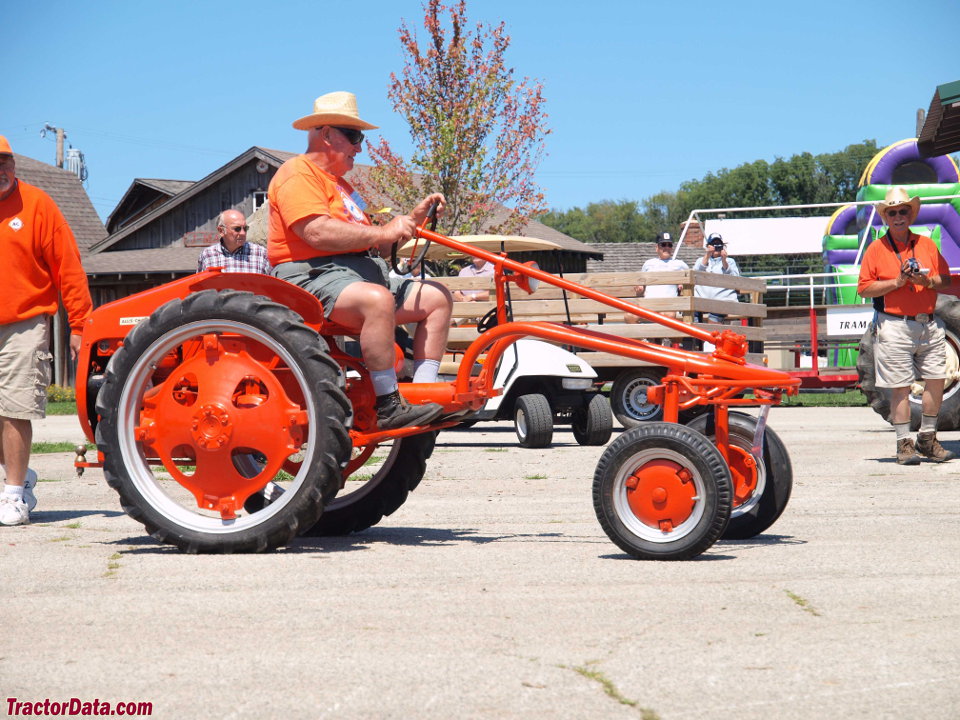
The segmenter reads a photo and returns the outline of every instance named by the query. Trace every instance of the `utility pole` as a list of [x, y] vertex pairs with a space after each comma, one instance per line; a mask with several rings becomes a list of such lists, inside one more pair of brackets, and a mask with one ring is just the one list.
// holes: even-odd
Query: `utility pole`
[[59, 169], [64, 167], [64, 141], [66, 137], [65, 129], [54, 127], [47, 123], [41, 131], [41, 137], [45, 137], [46, 131], [55, 132], [56, 134], [56, 165]]

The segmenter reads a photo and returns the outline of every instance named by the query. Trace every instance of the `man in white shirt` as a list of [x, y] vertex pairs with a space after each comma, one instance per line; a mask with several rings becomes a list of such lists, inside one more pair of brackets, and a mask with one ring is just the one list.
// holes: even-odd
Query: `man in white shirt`
[[[649, 259], [642, 265], [641, 272], [660, 272], [689, 270], [688, 266], [683, 260], [672, 258], [674, 245], [671, 235], [667, 231], [659, 234], [656, 246], [657, 257]], [[636, 296], [649, 298], [656, 297], [661, 298], [678, 296], [682, 285], [664, 285], [636, 286]]]

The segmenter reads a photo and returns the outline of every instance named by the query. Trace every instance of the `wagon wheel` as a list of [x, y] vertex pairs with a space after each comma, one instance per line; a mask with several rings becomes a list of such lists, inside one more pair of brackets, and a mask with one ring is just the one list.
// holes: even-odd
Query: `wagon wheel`
[[663, 420], [663, 405], [647, 402], [647, 392], [650, 387], [661, 384], [664, 374], [662, 370], [651, 368], [641, 368], [623, 372], [616, 378], [611, 389], [610, 400], [613, 413], [624, 428], [636, 427], [642, 423]]
[[721, 536], [729, 519], [732, 496], [731, 474], [717, 448], [702, 434], [685, 426], [671, 423], [647, 423], [622, 433], [605, 451], [596, 468], [593, 486], [593, 502], [598, 519], [605, 532], [621, 549], [638, 559], [667, 560], [689, 559], [705, 551]]
[[[752, 448], [757, 422], [755, 417], [739, 412], [730, 412], [728, 416], [730, 463], [734, 494], [730, 520], [723, 537], [727, 539], [742, 539], [754, 537], [773, 525], [783, 512], [791, 496], [793, 479], [792, 466], [787, 449], [776, 433], [769, 427], [765, 428], [763, 449], [759, 455], [753, 455]], [[702, 416], [689, 423], [688, 427], [705, 434], [708, 422], [708, 416]]]
[[[353, 419], [339, 367], [328, 355], [326, 343], [292, 311], [263, 297], [243, 292], [210, 290], [166, 303], [131, 331], [109, 365], [96, 408], [101, 417], [97, 430], [97, 444], [104, 457], [104, 473], [109, 484], [119, 493], [124, 510], [157, 539], [190, 552], [229, 552], [264, 551], [287, 543], [300, 529], [312, 526], [339, 486], [341, 468], [349, 460], [350, 446], [347, 430]], [[271, 502], [246, 502], [266, 488]]]
[[303, 534], [311, 536], [334, 536], [358, 532], [375, 525], [398, 509], [420, 482], [425, 472], [427, 460], [433, 452], [436, 433], [427, 432], [355, 450], [355, 457], [346, 470], [349, 474], [340, 493], [327, 504], [318, 522]]
[[[402, 267], [401, 259], [398, 256], [399, 242], [393, 244], [391, 248], [391, 264], [392, 268], [396, 274], [401, 275], [405, 274], [409, 268], [413, 268], [422, 262], [432, 242], [428, 239], [423, 239], [423, 244], [416, 243], [408, 260], [406, 260], [406, 268]], [[428, 229], [432, 231], [436, 230], [437, 220], [437, 203], [433, 202], [430, 207], [427, 214]]]

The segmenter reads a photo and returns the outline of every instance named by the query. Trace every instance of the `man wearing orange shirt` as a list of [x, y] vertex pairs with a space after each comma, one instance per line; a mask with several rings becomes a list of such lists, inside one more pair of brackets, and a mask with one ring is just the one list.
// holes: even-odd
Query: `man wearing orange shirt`
[[377, 128], [359, 117], [354, 94], [338, 91], [316, 98], [313, 113], [295, 121], [293, 127], [308, 131], [308, 151], [285, 162], [269, 184], [268, 258], [276, 275], [309, 291], [321, 300], [326, 318], [359, 332], [361, 351], [374, 388], [379, 429], [391, 429], [427, 424], [442, 414], [442, 406], [432, 403], [411, 406], [399, 393], [394, 363], [394, 329], [397, 324], [417, 323], [413, 340], [414, 382], [434, 382], [446, 344], [452, 305], [450, 293], [440, 283], [388, 277], [388, 265], [379, 255], [389, 253], [392, 244], [410, 239], [436, 202], [438, 215], [444, 210], [444, 197], [438, 193], [428, 196], [407, 215], [397, 216], [384, 226], [373, 226], [364, 212], [365, 203], [343, 177], [353, 168], [355, 156], [362, 150], [363, 130]]
[[0, 501], [0, 525], [25, 525], [37, 501], [33, 489], [38, 477], [28, 467], [32, 438], [32, 420], [45, 417], [46, 391], [50, 376], [48, 329], [49, 316], [57, 312], [59, 292], [66, 309], [71, 330], [70, 343], [71, 354], [75, 358], [80, 347], [82, 326], [90, 314], [92, 305], [86, 278], [73, 234], [55, 203], [45, 192], [16, 178], [15, 159], [7, 139], [0, 135], [0, 255], [8, 268], [0, 311], [0, 462], [4, 466], [5, 482]]
[[[892, 187], [877, 208], [888, 227], [887, 233], [871, 243], [865, 252], [859, 275], [858, 294], [874, 299], [876, 340], [874, 345], [876, 385], [891, 389], [890, 420], [896, 430], [897, 442], [897, 463], [907, 465], [920, 464], [920, 454], [936, 462], [946, 462], [956, 455], [944, 449], [936, 438], [936, 424], [941, 404], [946, 373], [946, 342], [942, 321], [934, 315], [938, 289], [950, 285], [949, 265], [930, 238], [911, 232], [910, 225], [916, 220], [920, 205], [919, 197], [910, 198], [904, 187]], [[921, 424], [916, 444], [910, 436], [909, 386], [918, 378], [924, 381]]]

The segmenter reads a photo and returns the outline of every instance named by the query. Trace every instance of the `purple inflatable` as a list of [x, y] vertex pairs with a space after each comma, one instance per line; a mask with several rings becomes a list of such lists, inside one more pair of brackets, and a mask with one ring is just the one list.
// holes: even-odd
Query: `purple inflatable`
[[897, 167], [913, 162], [920, 162], [929, 166], [937, 175], [936, 183], [951, 183], [960, 182], [957, 168], [948, 156], [940, 156], [929, 158], [922, 158], [919, 153], [916, 139], [902, 141], [890, 146], [884, 150], [877, 161], [869, 166], [862, 185], [885, 184], [893, 184], [893, 172]]

